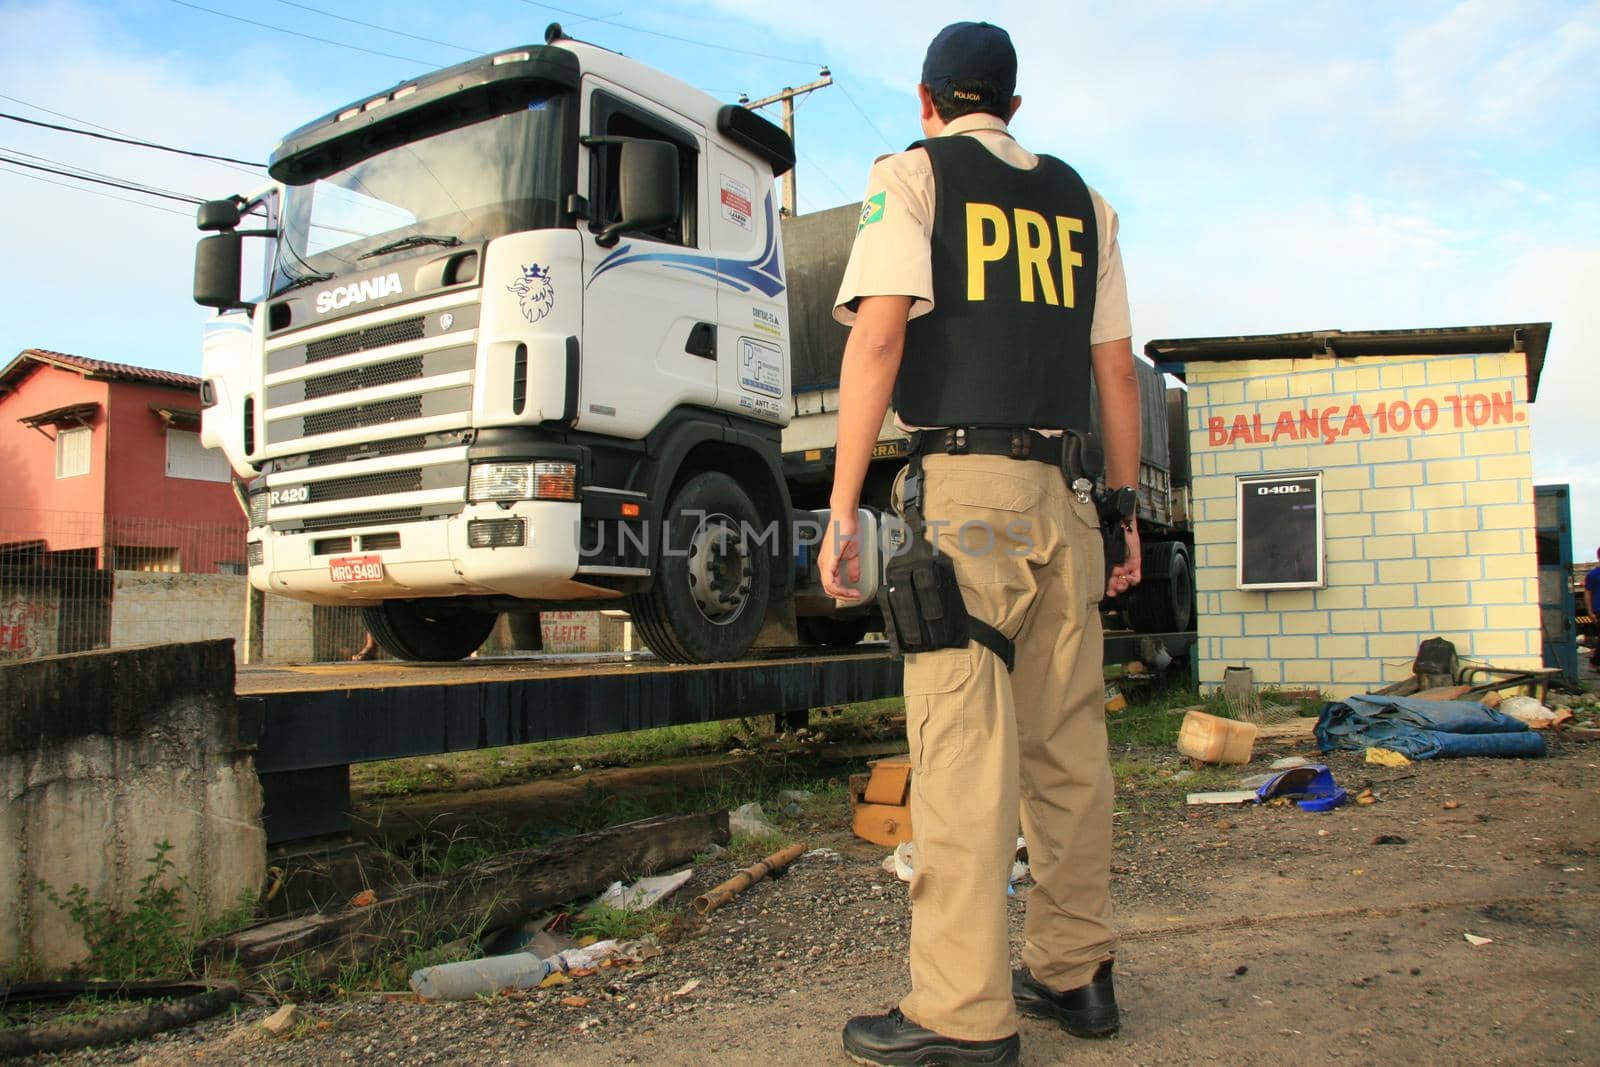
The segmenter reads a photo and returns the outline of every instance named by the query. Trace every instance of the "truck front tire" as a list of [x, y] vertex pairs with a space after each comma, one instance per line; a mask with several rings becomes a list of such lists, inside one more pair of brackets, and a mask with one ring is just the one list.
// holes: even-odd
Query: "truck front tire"
[[693, 475], [675, 491], [663, 516], [657, 569], [650, 591], [631, 597], [627, 607], [643, 641], [659, 658], [674, 662], [714, 662], [740, 659], [750, 649], [762, 626], [770, 597], [773, 555], [778, 545], [762, 526], [759, 513], [747, 493], [728, 474], [712, 471]]
[[496, 615], [443, 601], [416, 599], [386, 601], [377, 606], [362, 609], [363, 619], [368, 631], [385, 650], [399, 659], [411, 661], [448, 661], [462, 659], [478, 649], [488, 637], [498, 619]]

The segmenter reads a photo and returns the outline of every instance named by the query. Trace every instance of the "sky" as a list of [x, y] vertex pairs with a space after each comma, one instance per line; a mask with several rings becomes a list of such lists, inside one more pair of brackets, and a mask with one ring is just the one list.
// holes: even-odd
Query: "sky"
[[[1600, 2], [1410, 0], [1405, 4], [1342, 1], [1156, 0], [1144, 4], [993, 2], [979, 9], [937, 0], [752, 5], [720, 0], [625, 4], [611, 0], [344, 3], [339, 0], [125, 0], [119, 3], [0, 0], [0, 112], [238, 158], [263, 161], [281, 135], [308, 120], [426, 70], [542, 38], [546, 23], [654, 65], [729, 102], [812, 81], [826, 64], [836, 84], [801, 99], [797, 112], [798, 194], [802, 213], [858, 200], [872, 159], [919, 138], [914, 88], [926, 43], [946, 22], [982, 17], [1008, 28], [1019, 50], [1019, 141], [1070, 160], [1119, 211], [1137, 351], [1150, 339], [1330, 329], [1361, 330], [1551, 321], [1554, 330], [1533, 417], [1535, 481], [1572, 485], [1576, 557], [1586, 560], [1600, 543], [1600, 376], [1593, 372], [1600, 318]], [[193, 206], [23, 168], [17, 161], [134, 182], [182, 196], [220, 197], [258, 187], [264, 172], [0, 121], [0, 295], [0, 361], [31, 346], [197, 374], [203, 312], [192, 304]]]

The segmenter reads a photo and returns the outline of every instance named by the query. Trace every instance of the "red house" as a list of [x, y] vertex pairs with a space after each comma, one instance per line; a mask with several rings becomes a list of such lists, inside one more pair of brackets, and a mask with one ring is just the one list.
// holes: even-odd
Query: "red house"
[[93, 571], [127, 570], [244, 573], [245, 520], [232, 488], [229, 466], [220, 452], [203, 448], [199, 440], [200, 378], [38, 349], [27, 349], [0, 371], [0, 482], [7, 490], [0, 502], [0, 565]]

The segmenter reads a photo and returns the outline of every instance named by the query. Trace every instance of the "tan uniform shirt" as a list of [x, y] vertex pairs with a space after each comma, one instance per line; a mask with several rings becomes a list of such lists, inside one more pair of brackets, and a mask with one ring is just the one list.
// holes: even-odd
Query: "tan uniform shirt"
[[[856, 316], [850, 306], [861, 297], [883, 295], [912, 296], [911, 319], [927, 313], [933, 306], [931, 247], [935, 200], [934, 178], [930, 159], [923, 149], [916, 149], [880, 158], [871, 169], [863, 217], [835, 303], [834, 319], [849, 326]], [[1092, 345], [1132, 336], [1123, 265], [1117, 239], [1117, 214], [1093, 188], [1089, 189], [1096, 216], [1099, 249], [1096, 300], [1090, 339]], [[965, 135], [974, 137], [1002, 161], [1021, 169], [1034, 169], [1039, 160], [1009, 136], [1005, 122], [993, 116], [980, 114], [959, 117], [948, 124], [940, 136]]]

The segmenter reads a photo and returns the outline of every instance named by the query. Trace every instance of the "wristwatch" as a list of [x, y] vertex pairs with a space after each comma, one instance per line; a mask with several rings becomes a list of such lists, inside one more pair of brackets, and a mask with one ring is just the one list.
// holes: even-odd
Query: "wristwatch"
[[1111, 502], [1113, 510], [1119, 516], [1126, 526], [1135, 516], [1137, 501], [1137, 489], [1132, 486], [1123, 486], [1114, 491]]

